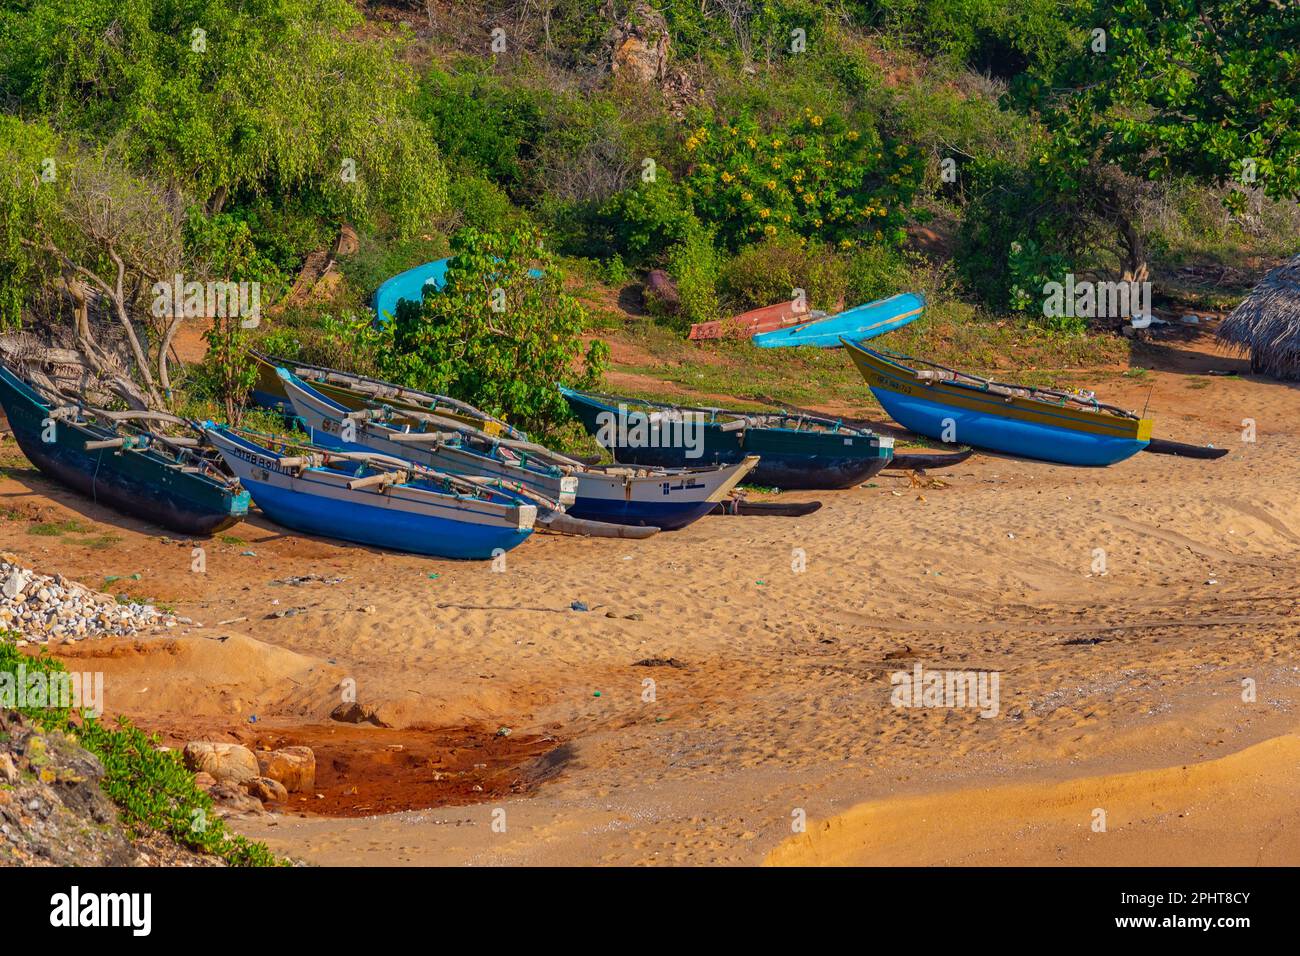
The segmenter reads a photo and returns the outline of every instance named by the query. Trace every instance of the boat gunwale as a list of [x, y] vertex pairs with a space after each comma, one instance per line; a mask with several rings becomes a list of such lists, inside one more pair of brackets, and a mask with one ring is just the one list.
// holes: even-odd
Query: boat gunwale
[[713, 418], [702, 423], [707, 426], [719, 426], [726, 423], [716, 421], [717, 415], [733, 415], [745, 418], [764, 416], [810, 424], [828, 426], [828, 430], [794, 428], [768, 425], [757, 426], [751, 431], [759, 432], [766, 431], [805, 435], [826, 435], [845, 436], [880, 439], [879, 434], [869, 429], [846, 424], [841, 420], [818, 415], [805, 415], [795, 414], [783, 409], [779, 411], [746, 411], [730, 409], [681, 405], [594, 392], [584, 392], [561, 386], [561, 392], [567, 397], [571, 396], [605, 410], [618, 412], [617, 407], [606, 404], [609, 399], [631, 407], [637, 405], [653, 408], [660, 408], [709, 414]]
[[[972, 407], [967, 410], [983, 414], [990, 414], [1044, 427], [1096, 434], [1100, 437], [1117, 438], [1130, 438], [1137, 441], [1149, 440], [1152, 420], [1127, 413], [1099, 403], [1093, 408], [1048, 401], [1038, 398], [1015, 395], [1003, 396], [973, 384], [941, 380], [923, 383], [915, 378], [916, 370], [900, 362], [892, 355], [846, 341], [846, 346], [859, 353], [876, 374], [899, 385], [939, 393], [925, 400], [936, 404], [973, 403], [993, 405], [1000, 411], [994, 412]], [[911, 394], [898, 388], [876, 385], [868, 381], [868, 387], [903, 395]], [[1022, 415], [1053, 419], [1048, 421], [1025, 419]], [[1012, 408], [1021, 415], [1012, 416], [1006, 413]], [[1004, 386], [1031, 390], [1028, 386]], [[1147, 438], [1140, 437], [1145, 430]]]

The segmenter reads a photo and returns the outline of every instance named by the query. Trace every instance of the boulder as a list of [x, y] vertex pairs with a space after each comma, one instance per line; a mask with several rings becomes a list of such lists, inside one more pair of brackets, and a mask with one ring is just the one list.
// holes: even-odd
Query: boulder
[[243, 813], [260, 814], [264, 812], [262, 802], [245, 791], [241, 786], [231, 783], [219, 783], [210, 790], [210, 795], [217, 806], [218, 815], [224, 816], [230, 813]]
[[315, 788], [315, 773], [316, 763], [314, 753], [310, 748], [303, 746], [290, 746], [278, 750], [258, 752], [256, 757], [261, 776], [279, 783], [289, 792], [312, 792]]
[[667, 314], [676, 314], [680, 307], [680, 296], [676, 285], [672, 278], [662, 269], [650, 270], [647, 276], [643, 292], [647, 305], [653, 308], [656, 307]]
[[637, 4], [631, 16], [616, 25], [612, 31], [611, 71], [616, 75], [629, 78], [641, 84], [653, 84], [663, 79], [670, 49], [670, 36], [664, 16], [647, 2]]
[[3, 596], [12, 601], [22, 594], [28, 583], [29, 579], [28, 575], [20, 569], [14, 568], [4, 582], [2, 589]]
[[189, 742], [183, 750], [183, 759], [187, 768], [194, 773], [204, 772], [210, 775], [218, 783], [243, 784], [260, 774], [258, 762], [252, 751], [238, 744], [215, 742]]
[[288, 798], [288, 793], [284, 785], [275, 779], [260, 776], [252, 779], [246, 785], [249, 795], [263, 802], [286, 802]]

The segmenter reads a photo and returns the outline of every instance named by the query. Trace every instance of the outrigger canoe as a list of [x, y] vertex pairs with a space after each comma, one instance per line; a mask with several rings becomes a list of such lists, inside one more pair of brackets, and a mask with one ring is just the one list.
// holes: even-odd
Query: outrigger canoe
[[293, 361], [250, 351], [256, 363], [257, 375], [250, 397], [256, 405], [291, 415], [293, 410], [277, 370], [284, 367], [329, 398], [351, 410], [378, 408], [436, 414], [470, 425], [490, 434], [523, 440], [526, 436], [500, 419], [460, 400], [326, 367]]
[[414, 426], [398, 422], [382, 410], [350, 411], [282, 369], [284, 389], [315, 440], [330, 447], [374, 451], [454, 473], [487, 475], [511, 481], [555, 499], [567, 517], [579, 522], [548, 522], [556, 530], [585, 534], [610, 534], [601, 528], [582, 528], [581, 522], [641, 529], [677, 530], [708, 514], [759, 462], [753, 455], [733, 464], [685, 468], [661, 468], [588, 465], [533, 443], [490, 435], [437, 415], [421, 415]]
[[879, 403], [894, 420], [912, 431], [944, 442], [965, 444], [1008, 454], [1072, 465], [1103, 466], [1121, 461], [1146, 448], [1151, 438], [1152, 422], [1131, 412], [1099, 402], [1094, 398], [1048, 389], [999, 383], [905, 356], [866, 348], [845, 340], [844, 345]]
[[382, 455], [342, 453], [310, 448], [265, 437], [258, 442], [227, 427], [208, 422], [203, 425], [205, 438], [218, 450], [269, 519], [291, 529], [352, 542], [425, 555], [463, 559], [489, 559], [521, 544], [533, 531], [538, 509], [532, 502], [489, 479], [475, 480], [439, 473]]
[[747, 480], [751, 483], [789, 489], [827, 489], [851, 487], [877, 474], [893, 456], [893, 439], [828, 418], [780, 411], [750, 412], [668, 405], [642, 400], [560, 389], [586, 430], [621, 463], [675, 467], [739, 463], [751, 455], [760, 458]]
[[926, 303], [923, 294], [903, 293], [858, 306], [828, 317], [753, 336], [753, 344], [762, 347], [780, 347], [813, 346], [825, 348], [838, 347], [844, 339], [855, 342], [865, 341], [902, 327], [916, 320], [923, 314]]
[[178, 430], [193, 431], [186, 420], [160, 412], [115, 412], [89, 408], [58, 395], [47, 395], [0, 364], [0, 401], [20, 449], [42, 473], [97, 502], [150, 523], [189, 535], [208, 535], [232, 526], [247, 514], [249, 497], [236, 480], [201, 453], [197, 434], [163, 435], [162, 426], [178, 426]]

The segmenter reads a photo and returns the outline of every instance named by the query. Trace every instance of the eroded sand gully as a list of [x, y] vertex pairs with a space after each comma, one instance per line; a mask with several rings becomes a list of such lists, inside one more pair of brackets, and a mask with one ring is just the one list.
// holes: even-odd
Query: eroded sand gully
[[[166, 602], [207, 625], [202, 630], [152, 641], [89, 642], [63, 652], [92, 658], [107, 672], [107, 707], [174, 735], [228, 731], [247, 740], [252, 713], [268, 735], [326, 728], [343, 678], [355, 679], [358, 699], [393, 728], [473, 728], [482, 747], [499, 727], [554, 747], [522, 748], [517, 769], [481, 791], [446, 792], [454, 807], [343, 819], [286, 815], [239, 825], [282, 851], [319, 863], [586, 863], [943, 862], [1295, 863], [1299, 788], [1294, 740], [1300, 691], [1300, 477], [1300, 391], [1275, 383], [1221, 378], [1189, 390], [1186, 375], [1157, 373], [1152, 401], [1159, 435], [1231, 446], [1230, 457], [1211, 463], [1144, 454], [1100, 472], [982, 456], [937, 477], [948, 487], [916, 487], [905, 477], [883, 477], [855, 491], [798, 495], [826, 505], [803, 519], [714, 518], [640, 543], [537, 537], [509, 556], [506, 573], [291, 536], [257, 517], [208, 544], [207, 575], [190, 573], [190, 549], [67, 494], [40, 477], [6, 443], [0, 542], [32, 565], [101, 586], [106, 575], [142, 575], [111, 587]], [[890, 673], [924, 667], [993, 670], [1001, 676], [999, 716], [983, 720], [972, 710], [892, 708]], [[31, 522], [73, 516], [121, 537], [109, 551], [27, 533]], [[1089, 813], [1112, 800], [1109, 833], [1092, 833]], [[1149, 381], [1110, 398], [1141, 407]], [[1274, 741], [1211, 769], [1180, 769]], [[797, 812], [807, 814], [809, 833], [786, 844]], [[271, 585], [309, 573], [344, 582]], [[1258, 442], [1240, 442], [1239, 422], [1256, 419]], [[672, 658], [687, 666], [633, 666], [648, 658]], [[807, 571], [791, 571], [794, 548], [806, 551]], [[1106, 575], [1092, 573], [1097, 548], [1106, 551]], [[506, 832], [493, 830], [493, 809], [505, 808]], [[1257, 685], [1257, 701], [1242, 701], [1244, 678]]]

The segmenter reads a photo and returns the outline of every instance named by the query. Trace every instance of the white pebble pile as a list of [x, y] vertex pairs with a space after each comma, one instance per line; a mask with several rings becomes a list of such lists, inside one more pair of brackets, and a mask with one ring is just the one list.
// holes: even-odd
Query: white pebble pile
[[189, 618], [175, 616], [150, 605], [137, 603], [120, 603], [111, 595], [92, 590], [61, 575], [47, 576], [38, 574], [18, 564], [13, 555], [2, 555], [0, 559], [0, 630], [17, 631], [24, 640], [37, 643], [132, 635], [152, 628], [194, 624]]

